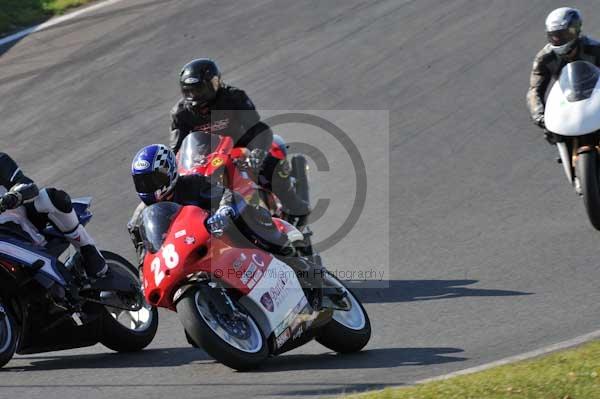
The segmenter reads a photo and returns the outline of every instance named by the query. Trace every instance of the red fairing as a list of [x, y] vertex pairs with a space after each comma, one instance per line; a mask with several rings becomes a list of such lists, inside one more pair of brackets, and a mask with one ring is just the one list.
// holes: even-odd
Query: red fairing
[[147, 253], [143, 264], [144, 288], [145, 297], [150, 304], [176, 310], [172, 300], [177, 289], [181, 286], [186, 284], [190, 275], [200, 272], [205, 272], [210, 276], [223, 282], [227, 286], [234, 288], [243, 295], [247, 295], [252, 287], [259, 281], [272, 258], [270, 254], [258, 249], [241, 249], [232, 247], [223, 240], [210, 235], [203, 224], [208, 215], [207, 212], [196, 206], [184, 206], [173, 220], [163, 244], [156, 254]]

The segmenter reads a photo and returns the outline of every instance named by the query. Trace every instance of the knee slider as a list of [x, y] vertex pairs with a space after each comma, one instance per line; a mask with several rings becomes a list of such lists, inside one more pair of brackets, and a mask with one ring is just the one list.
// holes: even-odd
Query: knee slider
[[61, 190], [58, 190], [54, 188], [48, 188], [47, 190], [48, 196], [50, 200], [56, 209], [64, 213], [70, 213], [73, 209], [71, 199], [69, 195], [65, 192]]

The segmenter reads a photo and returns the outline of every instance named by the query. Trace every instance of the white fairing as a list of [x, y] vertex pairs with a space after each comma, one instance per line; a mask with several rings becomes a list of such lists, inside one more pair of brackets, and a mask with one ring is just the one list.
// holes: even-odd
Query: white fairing
[[579, 136], [594, 132], [600, 129], [600, 79], [596, 85], [590, 97], [581, 101], [569, 102], [558, 81], [554, 83], [547, 100], [545, 111], [545, 124], [547, 129], [554, 133], [565, 136]]
[[[298, 311], [297, 305], [306, 304], [306, 298], [294, 271], [289, 266], [274, 257], [262, 277], [249, 293], [248, 296], [264, 313], [269, 323], [269, 331], [264, 331], [267, 335], [276, 330], [290, 316], [290, 312]], [[273, 306], [266, 307], [261, 300], [265, 295], [269, 297]]]

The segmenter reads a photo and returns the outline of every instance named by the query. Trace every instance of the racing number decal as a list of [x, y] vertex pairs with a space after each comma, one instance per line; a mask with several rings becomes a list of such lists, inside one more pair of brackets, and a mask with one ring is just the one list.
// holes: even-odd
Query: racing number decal
[[172, 269], [178, 266], [179, 260], [179, 256], [175, 249], [175, 247], [173, 244], [169, 244], [163, 248], [162, 255], [165, 261], [166, 266], [170, 269]]
[[160, 259], [159, 257], [155, 257], [152, 262], [151, 265], [151, 270], [154, 274], [155, 281], [155, 285], [158, 286], [163, 279], [165, 275], [165, 273], [160, 270]]
[[[179, 263], [179, 256], [175, 249], [175, 247], [173, 244], [169, 244], [163, 248], [162, 252], [162, 256], [165, 262], [166, 268], [173, 269], [177, 267]], [[158, 286], [165, 277], [165, 273], [161, 269], [161, 262], [158, 256], [154, 258], [151, 264], [151, 270], [154, 274], [155, 281], [155, 285]]]

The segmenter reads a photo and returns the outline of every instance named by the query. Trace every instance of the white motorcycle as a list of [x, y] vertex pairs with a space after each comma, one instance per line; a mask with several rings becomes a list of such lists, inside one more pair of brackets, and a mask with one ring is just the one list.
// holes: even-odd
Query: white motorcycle
[[546, 101], [545, 120], [546, 128], [552, 133], [558, 135], [559, 141], [557, 145], [560, 157], [566, 176], [573, 185], [577, 194], [583, 196], [585, 206], [591, 223], [596, 229], [600, 231], [600, 186], [598, 169], [599, 165], [600, 135], [600, 69], [588, 61], [576, 61], [566, 65], [562, 70], [558, 80], [554, 84]]

